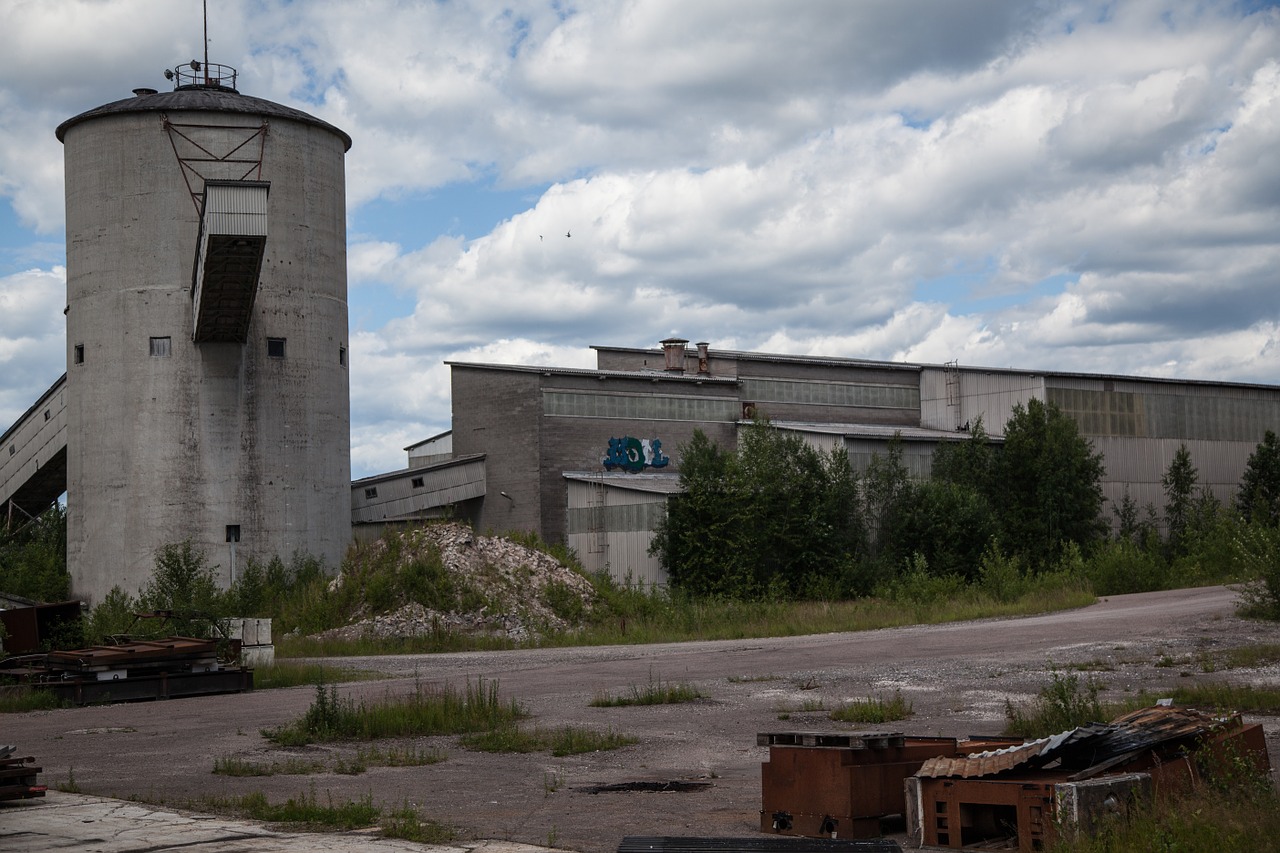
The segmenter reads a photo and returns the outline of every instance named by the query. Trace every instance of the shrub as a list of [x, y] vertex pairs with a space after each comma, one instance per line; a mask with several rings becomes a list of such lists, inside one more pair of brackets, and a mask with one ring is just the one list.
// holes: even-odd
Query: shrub
[[1036, 699], [1029, 707], [1019, 707], [1006, 700], [1006, 734], [1027, 737], [1042, 737], [1067, 731], [1088, 723], [1104, 720], [1105, 712], [1098, 697], [1102, 685], [1091, 677], [1082, 683], [1078, 675], [1052, 672], [1052, 682], [1041, 689]]
[[929, 570], [927, 559], [922, 554], [916, 553], [910, 559], [899, 576], [883, 585], [879, 592], [881, 596], [895, 601], [925, 604], [949, 601], [959, 596], [966, 587], [963, 577], [953, 574], [941, 576], [932, 574]]
[[1240, 526], [1233, 544], [1234, 560], [1243, 575], [1251, 579], [1242, 590], [1244, 605], [1242, 612], [1246, 615], [1280, 621], [1280, 528], [1257, 522], [1251, 522]]

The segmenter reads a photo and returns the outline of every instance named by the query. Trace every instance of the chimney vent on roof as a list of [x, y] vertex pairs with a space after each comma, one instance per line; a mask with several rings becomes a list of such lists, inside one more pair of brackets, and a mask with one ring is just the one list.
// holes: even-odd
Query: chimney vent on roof
[[665, 362], [665, 371], [683, 373], [684, 369], [686, 339], [674, 338], [669, 338], [660, 342], [664, 350]]
[[710, 375], [709, 364], [709, 342], [700, 342], [695, 344], [698, 355], [698, 373], [701, 375]]
[[133, 94], [137, 97], [142, 97], [157, 94], [157, 90], [153, 88], [139, 87], [132, 90]]

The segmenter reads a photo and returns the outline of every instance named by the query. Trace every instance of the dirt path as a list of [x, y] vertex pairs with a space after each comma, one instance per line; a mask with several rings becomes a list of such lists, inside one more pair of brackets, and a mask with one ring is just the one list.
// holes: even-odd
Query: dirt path
[[[328, 762], [354, 755], [354, 747], [317, 747], [288, 752], [272, 748], [259, 731], [297, 718], [312, 701], [312, 688], [16, 715], [0, 718], [0, 739], [39, 757], [49, 784], [65, 781], [72, 772], [82, 790], [100, 795], [166, 797], [172, 804], [207, 795], [232, 795], [260, 789], [276, 800], [308, 791], [342, 800], [370, 795], [387, 805], [415, 804], [426, 814], [461, 828], [469, 837], [503, 839], [589, 851], [613, 851], [624, 834], [745, 835], [757, 832], [761, 765], [768, 751], [755, 745], [757, 732], [850, 729], [815, 709], [897, 690], [915, 706], [912, 719], [883, 727], [918, 735], [995, 734], [1001, 730], [1006, 700], [1025, 701], [1046, 683], [1050, 667], [1091, 663], [1108, 696], [1145, 689], [1157, 692], [1190, 682], [1226, 679], [1280, 685], [1280, 667], [1203, 673], [1202, 656], [1217, 649], [1263, 642], [1280, 644], [1280, 625], [1240, 620], [1233, 615], [1235, 595], [1224, 587], [1112, 597], [1082, 610], [1036, 617], [832, 635], [644, 646], [345, 659], [340, 663], [384, 672], [388, 679], [343, 686], [342, 693], [373, 696], [409, 689], [414, 682], [461, 684], [481, 677], [498, 681], [503, 694], [518, 697], [540, 726], [580, 725], [638, 736], [639, 744], [616, 751], [556, 759], [548, 754], [496, 755], [464, 751], [450, 738], [428, 739], [449, 754], [444, 763], [421, 768], [375, 768], [356, 776], [331, 774], [236, 779], [211, 774], [215, 759], [230, 756], [263, 762], [301, 756]], [[653, 679], [695, 685], [707, 698], [686, 705], [595, 709], [587, 703], [600, 692], [624, 693]], [[594, 786], [669, 781], [710, 783], [691, 792], [590, 793]], [[1274, 764], [1280, 764], [1280, 720], [1263, 717]]]

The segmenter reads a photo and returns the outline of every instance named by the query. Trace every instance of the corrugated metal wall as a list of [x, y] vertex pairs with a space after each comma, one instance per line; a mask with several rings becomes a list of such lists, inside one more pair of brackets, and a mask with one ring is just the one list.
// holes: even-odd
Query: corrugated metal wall
[[666, 495], [611, 487], [605, 483], [591, 483], [572, 480], [567, 483], [567, 542], [589, 573], [606, 570], [617, 582], [650, 585], [666, 585], [667, 576], [658, 559], [647, 552], [653, 539], [653, 526], [665, 511]]
[[399, 476], [354, 482], [351, 491], [351, 510], [352, 522], [357, 524], [414, 517], [425, 517], [429, 510], [452, 505], [485, 495], [485, 462], [480, 459], [424, 473], [410, 470]]

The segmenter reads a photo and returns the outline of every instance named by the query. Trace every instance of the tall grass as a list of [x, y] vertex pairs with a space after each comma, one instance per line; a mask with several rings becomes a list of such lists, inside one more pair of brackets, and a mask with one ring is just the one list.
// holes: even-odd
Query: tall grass
[[914, 712], [912, 702], [903, 698], [900, 691], [895, 690], [892, 698], [872, 697], [847, 703], [830, 713], [829, 718], [835, 721], [865, 724], [877, 724], [910, 718]]
[[1078, 674], [1053, 672], [1051, 683], [1041, 689], [1036, 699], [1028, 705], [1018, 705], [1006, 700], [1006, 723], [1005, 734], [1030, 738], [1043, 737], [1073, 729], [1091, 722], [1103, 722], [1117, 716], [1114, 708], [1105, 708], [1099, 699], [1102, 684], [1091, 677], [1082, 681]]
[[507, 725], [527, 715], [515, 700], [501, 701], [497, 683], [481, 681], [468, 684], [462, 694], [448, 686], [430, 690], [421, 685], [408, 695], [388, 696], [373, 702], [339, 697], [334, 686], [317, 685], [314, 701], [304, 715], [292, 723], [262, 733], [269, 739], [283, 746], [300, 746], [318, 742], [373, 740], [383, 738], [452, 734], [489, 730]]
[[254, 688], [258, 690], [283, 688], [324, 683], [328, 684], [376, 679], [382, 677], [380, 673], [343, 667], [339, 667], [313, 662], [301, 662], [283, 659], [266, 666], [254, 668]]
[[39, 710], [49, 710], [63, 707], [67, 704], [48, 690], [20, 686], [0, 685], [0, 713], [20, 713]]
[[607, 707], [640, 706], [664, 704], [678, 704], [703, 698], [703, 694], [690, 684], [673, 684], [669, 682], [664, 683], [660, 678], [655, 679], [651, 677], [649, 683], [643, 688], [632, 685], [629, 693], [615, 697], [606, 692], [599, 694], [592, 699], [589, 705], [593, 707]]

